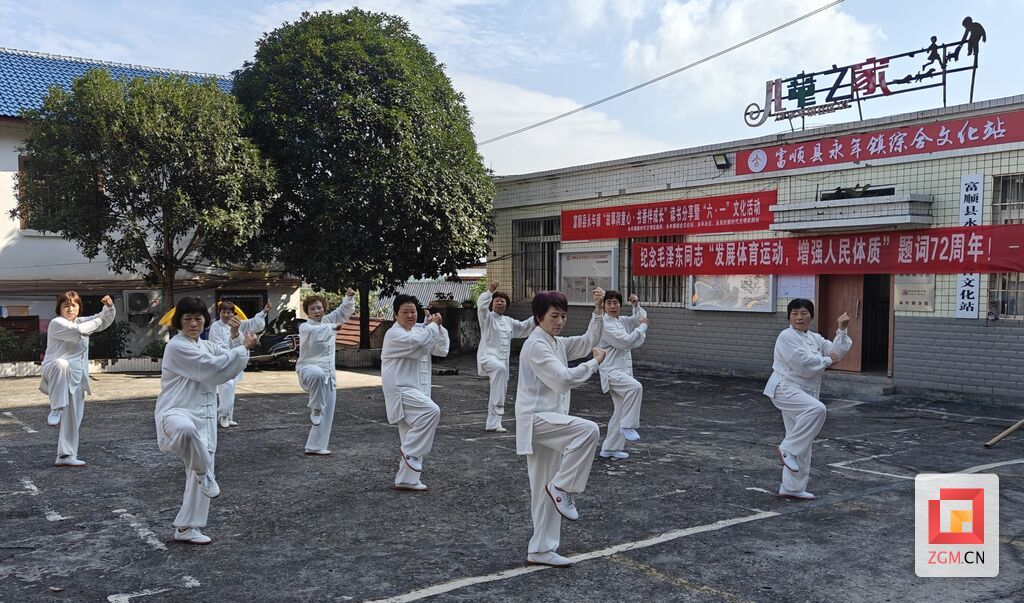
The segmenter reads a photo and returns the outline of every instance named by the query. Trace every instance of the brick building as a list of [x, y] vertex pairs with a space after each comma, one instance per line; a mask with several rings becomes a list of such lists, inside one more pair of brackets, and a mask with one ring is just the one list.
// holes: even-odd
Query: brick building
[[[645, 345], [633, 354], [637, 362], [663, 364], [703, 372], [768, 377], [776, 335], [787, 325], [786, 304], [795, 296], [812, 298], [818, 307], [816, 328], [831, 337], [836, 316], [844, 310], [854, 317], [850, 332], [857, 346], [835, 369], [906, 389], [937, 389], [966, 395], [1024, 396], [1024, 293], [1021, 288], [1024, 263], [1024, 95], [1001, 99], [530, 174], [498, 177], [495, 210], [497, 230], [487, 270], [513, 296], [512, 314], [523, 317], [535, 291], [558, 288], [586, 305], [586, 290], [596, 284], [639, 295], [653, 322]], [[582, 332], [588, 312], [584, 305], [571, 312], [568, 333]]]

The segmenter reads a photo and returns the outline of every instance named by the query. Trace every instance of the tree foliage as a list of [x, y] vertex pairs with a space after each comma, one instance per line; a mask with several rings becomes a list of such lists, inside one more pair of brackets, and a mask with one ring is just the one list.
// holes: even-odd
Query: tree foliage
[[494, 188], [476, 146], [463, 96], [454, 90], [441, 65], [399, 17], [353, 9], [340, 13], [304, 13], [301, 19], [268, 33], [259, 41], [256, 56], [236, 75], [235, 94], [251, 115], [251, 134], [278, 170], [281, 195], [261, 241], [289, 271], [324, 289], [339, 291], [350, 285], [360, 290], [365, 340], [368, 291], [395, 287], [411, 277], [424, 278], [453, 272], [486, 256], [487, 242], [493, 230], [490, 214]]
[[76, 243], [86, 257], [94, 258], [102, 252], [113, 272], [142, 274], [149, 285], [163, 288], [165, 309], [173, 305], [173, 282], [179, 271], [204, 271], [209, 263], [245, 260], [246, 244], [257, 235], [274, 195], [274, 172], [253, 143], [243, 135], [242, 111], [233, 96], [220, 90], [212, 80], [196, 85], [181, 77], [158, 77], [117, 81], [102, 69], [94, 69], [75, 81], [69, 90], [52, 87], [37, 110], [26, 111], [27, 135], [21, 151], [28, 161], [17, 186], [18, 203], [11, 216], [30, 218], [33, 227], [56, 233]]

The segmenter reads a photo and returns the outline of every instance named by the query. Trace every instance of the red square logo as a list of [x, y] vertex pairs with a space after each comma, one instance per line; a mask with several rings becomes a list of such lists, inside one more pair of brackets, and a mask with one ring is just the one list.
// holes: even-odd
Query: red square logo
[[[984, 544], [984, 488], [939, 488], [939, 499], [928, 499], [928, 544]], [[944, 509], [942, 503], [946, 501], [966, 501], [970, 508]], [[944, 531], [943, 526], [949, 526]]]

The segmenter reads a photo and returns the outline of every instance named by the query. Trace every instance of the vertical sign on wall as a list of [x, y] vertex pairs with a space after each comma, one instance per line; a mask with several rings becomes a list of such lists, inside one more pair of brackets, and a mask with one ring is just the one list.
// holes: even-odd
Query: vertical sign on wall
[[[960, 207], [959, 225], [963, 227], [973, 227], [982, 225], [984, 196], [983, 192], [984, 178], [982, 174], [961, 175]], [[979, 315], [980, 291], [980, 273], [975, 273], [957, 274], [956, 318], [977, 319]]]

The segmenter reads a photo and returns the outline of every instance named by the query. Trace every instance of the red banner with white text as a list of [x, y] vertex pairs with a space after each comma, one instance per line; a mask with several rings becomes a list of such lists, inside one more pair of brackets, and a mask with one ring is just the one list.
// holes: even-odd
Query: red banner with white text
[[737, 153], [736, 168], [737, 175], [764, 173], [898, 157], [1024, 141], [1024, 111], [1017, 111], [955, 119], [926, 124], [919, 124], [873, 132], [826, 138], [806, 142], [744, 150]]
[[913, 273], [938, 274], [965, 273], [1024, 272], [1024, 224], [969, 227], [937, 228], [919, 230], [720, 242], [654, 243], [633, 244], [632, 273], [636, 276], [697, 274], [706, 275], [757, 274], [793, 275], [810, 274], [890, 274]]
[[777, 202], [777, 192], [773, 190], [693, 199], [684, 199], [655, 203], [580, 210], [569, 210], [561, 212], [561, 240], [566, 241], [610, 239], [687, 234], [767, 230], [773, 219], [769, 207]]

